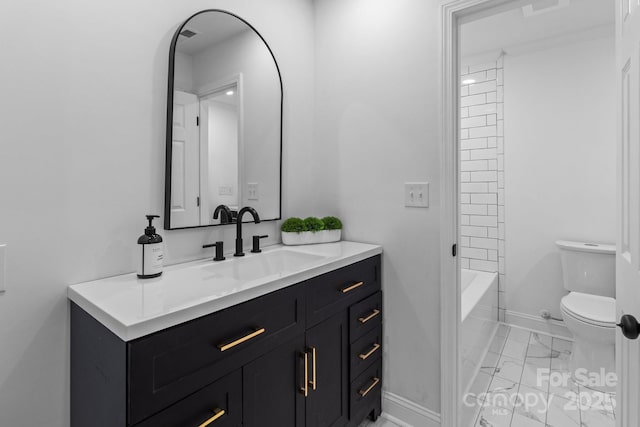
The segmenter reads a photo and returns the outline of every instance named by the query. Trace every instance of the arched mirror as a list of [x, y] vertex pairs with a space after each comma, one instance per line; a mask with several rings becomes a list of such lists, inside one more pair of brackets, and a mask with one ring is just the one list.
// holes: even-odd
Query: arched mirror
[[218, 225], [229, 222], [225, 214], [213, 219], [214, 209], [219, 205], [227, 205], [234, 213], [246, 205], [256, 209], [262, 220], [280, 220], [281, 212], [282, 89], [281, 75], [273, 53], [261, 35], [246, 21], [228, 12], [217, 10], [206, 10], [193, 15], [179, 27], [171, 43], [169, 63], [165, 186], [165, 229], [187, 228]]

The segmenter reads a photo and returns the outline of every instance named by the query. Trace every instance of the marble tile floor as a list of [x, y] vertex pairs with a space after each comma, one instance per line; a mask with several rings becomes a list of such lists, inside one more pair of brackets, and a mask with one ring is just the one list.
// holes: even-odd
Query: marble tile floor
[[406, 426], [401, 426], [388, 420], [384, 418], [384, 413], [383, 416], [379, 417], [377, 421], [373, 422], [369, 420], [365, 420], [359, 427], [404, 427]]
[[598, 392], [573, 383], [569, 377], [568, 361], [571, 354], [571, 342], [516, 327], [501, 324], [476, 378], [463, 402], [463, 427], [615, 427], [615, 396]]

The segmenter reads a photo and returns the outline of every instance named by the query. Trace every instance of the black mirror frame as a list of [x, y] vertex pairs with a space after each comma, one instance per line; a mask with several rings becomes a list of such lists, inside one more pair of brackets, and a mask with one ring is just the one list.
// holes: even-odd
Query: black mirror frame
[[280, 151], [279, 160], [280, 164], [279, 177], [279, 193], [278, 216], [277, 218], [262, 220], [265, 221], [276, 221], [281, 219], [282, 215], [282, 171], [283, 149], [283, 101], [284, 95], [282, 77], [278, 63], [272, 50], [264, 38], [252, 25], [242, 18], [235, 14], [221, 9], [207, 9], [198, 12], [192, 15], [179, 26], [174, 35], [171, 42], [169, 54], [166, 129], [165, 172], [164, 229], [171, 230], [199, 228], [226, 225], [230, 224], [213, 224], [171, 228], [170, 220], [171, 208], [171, 185], [172, 159], [173, 107], [174, 82], [175, 64], [175, 55], [176, 45], [180, 34], [186, 24], [193, 18], [201, 14], [211, 12], [217, 12], [226, 14], [232, 16], [246, 24], [263, 42], [268, 50], [275, 64], [279, 80], [281, 93], [280, 100]]

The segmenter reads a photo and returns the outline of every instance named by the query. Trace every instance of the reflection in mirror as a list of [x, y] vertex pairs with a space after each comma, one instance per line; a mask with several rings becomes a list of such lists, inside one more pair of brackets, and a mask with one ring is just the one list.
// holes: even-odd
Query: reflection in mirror
[[221, 219], [213, 219], [213, 212], [218, 205], [227, 205], [235, 214], [241, 207], [249, 205], [256, 209], [263, 220], [280, 219], [282, 91], [280, 73], [271, 51], [259, 34], [246, 22], [227, 12], [210, 10], [194, 15], [179, 28], [174, 37], [170, 54], [168, 126], [167, 131], [167, 159], [165, 191], [165, 228], [169, 229], [216, 225], [221, 224]]

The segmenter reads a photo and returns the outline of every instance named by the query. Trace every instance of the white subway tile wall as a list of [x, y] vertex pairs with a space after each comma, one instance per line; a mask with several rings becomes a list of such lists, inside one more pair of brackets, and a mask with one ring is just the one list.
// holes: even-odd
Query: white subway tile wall
[[499, 272], [499, 320], [504, 320], [504, 294], [506, 287], [504, 280], [505, 261], [504, 192], [504, 136], [503, 131], [504, 109], [503, 98], [504, 84], [503, 59], [501, 55], [495, 62], [483, 63], [462, 68], [461, 81], [475, 80], [473, 83], [461, 84], [461, 111], [460, 154], [461, 165], [460, 204], [460, 217], [461, 231], [460, 252], [462, 268], [494, 272]]

